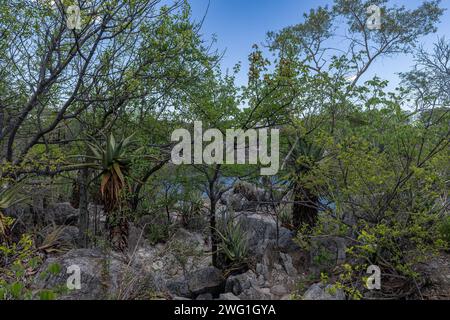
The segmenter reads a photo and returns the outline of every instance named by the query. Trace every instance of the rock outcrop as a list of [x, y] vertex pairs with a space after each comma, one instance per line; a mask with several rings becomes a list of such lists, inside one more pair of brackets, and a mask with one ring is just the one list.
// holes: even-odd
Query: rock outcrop
[[[133, 299], [143, 292], [149, 289], [151, 282], [149, 278], [127, 264], [120, 255], [112, 253], [105, 253], [97, 249], [74, 249], [61, 256], [47, 259], [42, 267], [36, 277], [35, 285], [37, 289], [49, 289], [53, 290], [64, 289], [65, 293], [59, 297], [60, 299], [77, 300], [120, 299]], [[66, 290], [68, 281], [71, 283], [70, 279], [71, 273], [75, 276], [75, 269], [79, 269], [80, 281], [80, 289]], [[54, 272], [55, 269], [60, 272]]]
[[336, 288], [329, 284], [325, 285], [321, 283], [316, 283], [311, 286], [305, 293], [303, 297], [304, 300], [346, 300], [346, 297], [344, 293], [341, 289]]

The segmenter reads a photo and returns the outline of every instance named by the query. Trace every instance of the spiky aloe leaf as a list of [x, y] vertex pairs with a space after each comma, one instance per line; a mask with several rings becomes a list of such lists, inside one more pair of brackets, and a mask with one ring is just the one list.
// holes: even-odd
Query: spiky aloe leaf
[[125, 185], [125, 179], [121, 170], [121, 168], [119, 164], [120, 163], [114, 163], [113, 165], [113, 169], [116, 174], [120, 180], [121, 185]]
[[114, 159], [114, 153], [115, 141], [112, 133], [109, 137], [107, 140], [106, 145], [106, 150], [104, 151], [105, 159], [105, 167], [110, 167]]
[[0, 209], [5, 209], [14, 205], [24, 201], [28, 198], [24, 196], [20, 197], [20, 190], [23, 186], [23, 182], [16, 184], [15, 185], [3, 190], [4, 191], [0, 191]]
[[9, 227], [9, 223], [8, 222], [7, 217], [5, 217], [0, 211], [0, 238], [6, 236], [8, 232]]
[[96, 159], [101, 160], [103, 158], [102, 151], [99, 146], [93, 144], [88, 142], [87, 144]]
[[127, 147], [133, 142], [132, 139], [134, 137], [135, 133], [133, 133], [133, 134], [126, 138], [122, 140], [122, 144], [123, 148], [126, 148]]

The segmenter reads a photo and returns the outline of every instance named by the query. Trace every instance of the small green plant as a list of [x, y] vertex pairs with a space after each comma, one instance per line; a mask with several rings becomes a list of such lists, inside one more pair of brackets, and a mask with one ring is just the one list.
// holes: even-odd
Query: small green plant
[[180, 267], [182, 268], [184, 275], [186, 275], [188, 270], [187, 269], [190, 258], [194, 260], [203, 257], [203, 251], [191, 243], [179, 240], [174, 240], [169, 243], [168, 249], [172, 252], [175, 259]]
[[450, 216], [446, 216], [440, 224], [439, 229], [440, 234], [442, 239], [443, 240], [445, 241], [448, 247], [447, 249], [450, 248]]
[[[343, 290], [348, 298], [348, 299], [353, 300], [362, 300], [363, 296], [359, 289], [359, 285], [352, 280], [355, 278], [355, 274], [360, 274], [366, 267], [365, 265], [361, 265], [353, 266], [349, 264], [345, 263], [339, 267], [341, 268], [339, 276], [337, 280], [333, 286], [333, 288]], [[366, 278], [362, 278], [362, 283], [366, 282]]]
[[23, 183], [19, 183], [9, 187], [4, 187], [0, 185], [0, 243], [3, 241], [9, 241], [10, 235], [10, 228], [13, 224], [14, 220], [10, 217], [3, 215], [2, 210], [6, 209], [18, 203], [22, 202], [28, 198], [20, 196], [20, 190], [22, 187]]
[[185, 195], [185, 199], [181, 201], [178, 209], [181, 214], [182, 220], [182, 226], [187, 227], [190, 221], [195, 217], [200, 215], [203, 205], [203, 201], [201, 196], [199, 192], [190, 191]]
[[40, 300], [55, 300], [57, 296], [55, 292], [51, 290], [43, 290], [38, 293], [39, 299]]
[[10, 237], [10, 229], [14, 222], [14, 219], [10, 217], [3, 215], [0, 211], [0, 241], [8, 241]]
[[229, 263], [231, 267], [238, 267], [243, 265], [246, 263], [248, 256], [248, 248], [247, 237], [240, 223], [234, 223], [233, 219], [228, 219], [223, 225], [222, 230], [218, 230], [218, 234], [221, 241], [219, 246], [219, 250], [224, 254], [226, 259]]
[[286, 227], [292, 227], [292, 205], [287, 205], [283, 207], [282, 207], [278, 215], [279, 220], [282, 225]]
[[327, 270], [333, 267], [335, 260], [335, 258], [332, 252], [330, 252], [327, 248], [322, 245], [319, 244], [313, 257], [312, 261], [313, 265], [314, 265], [322, 270]]
[[167, 240], [167, 225], [155, 224], [150, 224], [145, 227], [146, 234], [146, 238], [148, 239], [149, 243], [153, 245], [160, 242]]
[[[26, 234], [16, 243], [0, 245], [0, 300], [25, 300], [37, 298], [47, 300], [56, 298], [57, 291], [53, 290], [40, 290], [33, 294], [31, 286], [35, 271], [41, 265], [42, 260], [38, 253], [30, 236]], [[50, 266], [46, 274], [56, 272], [56, 267]], [[62, 269], [59, 267], [58, 273]]]
[[327, 273], [323, 272], [321, 272], [320, 275], [321, 283], [324, 284], [328, 284], [329, 282], [329, 277]]

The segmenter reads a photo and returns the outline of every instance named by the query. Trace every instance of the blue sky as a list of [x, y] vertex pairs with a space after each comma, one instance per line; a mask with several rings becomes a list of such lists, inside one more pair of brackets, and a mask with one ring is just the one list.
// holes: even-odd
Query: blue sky
[[[190, 0], [194, 19], [201, 20], [210, 2], [209, 9], [204, 22], [202, 32], [205, 39], [209, 39], [215, 34], [217, 38], [216, 48], [221, 51], [226, 50], [222, 63], [223, 70], [230, 69], [230, 71], [237, 62], [242, 61], [242, 68], [237, 80], [238, 85], [245, 85], [248, 66], [247, 59], [253, 44], [262, 44], [265, 40], [267, 31], [275, 31], [287, 26], [296, 24], [302, 21], [304, 13], [320, 5], [331, 5], [333, 1], [329, 0], [206, 0]], [[413, 57], [402, 55], [391, 58], [384, 58], [373, 65], [368, 76], [376, 75], [391, 82], [389, 88], [393, 89], [398, 83], [397, 72], [409, 70], [413, 62]], [[437, 37], [446, 35], [450, 40], [450, 0], [442, 0], [441, 6], [447, 9], [443, 16], [437, 33], [421, 39], [425, 46], [430, 47]], [[417, 7], [423, 2], [419, 0], [392, 0], [388, 2], [397, 5], [404, 5], [409, 8]]]

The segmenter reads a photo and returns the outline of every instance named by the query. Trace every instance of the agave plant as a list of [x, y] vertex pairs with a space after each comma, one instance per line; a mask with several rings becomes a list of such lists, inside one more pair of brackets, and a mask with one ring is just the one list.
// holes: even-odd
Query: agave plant
[[107, 215], [107, 223], [110, 233], [110, 239], [112, 243], [112, 247], [117, 250], [122, 251], [127, 247], [128, 226], [128, 222], [126, 218], [122, 213], [123, 193], [127, 186], [126, 177], [129, 172], [129, 168], [131, 161], [127, 156], [126, 152], [132, 141], [132, 135], [117, 142], [112, 132], [106, 140], [106, 144], [94, 143], [87, 143], [93, 154], [85, 157], [94, 161], [90, 166], [101, 171], [100, 175], [101, 177], [100, 189], [105, 211]]
[[225, 256], [232, 268], [237, 268], [242, 267], [245, 263], [248, 257], [248, 250], [247, 235], [244, 231], [240, 223], [234, 223], [233, 219], [228, 219], [223, 226], [223, 230], [217, 232], [221, 240], [220, 249]]
[[2, 210], [6, 209], [12, 206], [25, 200], [27, 197], [21, 197], [19, 192], [22, 186], [22, 182], [8, 188], [0, 187], [0, 240], [9, 241], [10, 232], [9, 228], [12, 223], [12, 219], [9, 218], [2, 214]]

